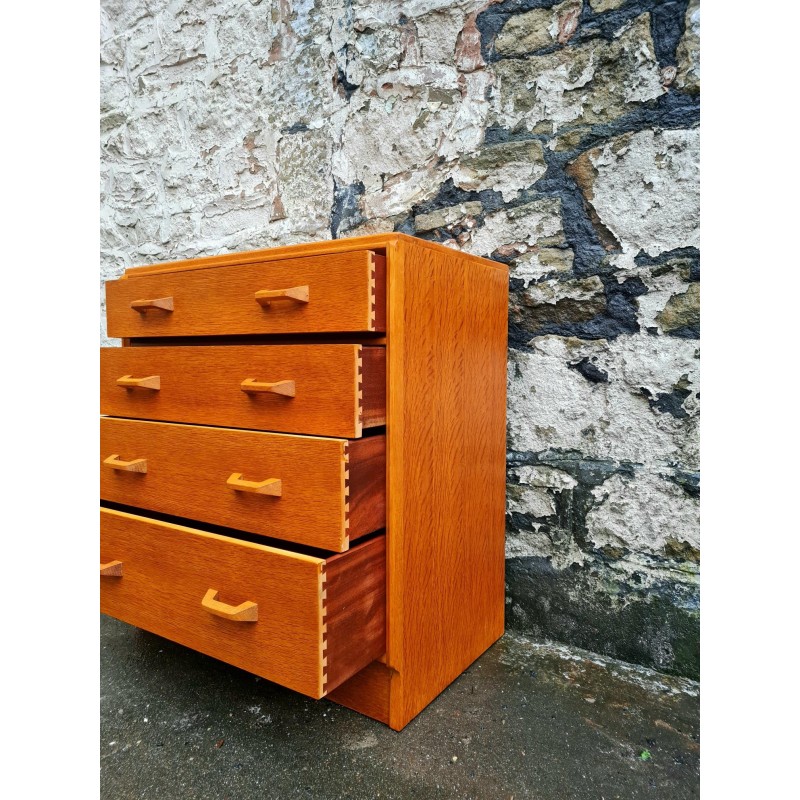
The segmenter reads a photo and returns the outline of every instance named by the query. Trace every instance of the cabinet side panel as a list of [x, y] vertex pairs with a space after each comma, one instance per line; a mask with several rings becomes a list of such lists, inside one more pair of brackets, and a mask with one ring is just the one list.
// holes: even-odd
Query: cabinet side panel
[[[408, 722], [503, 633], [504, 605], [505, 450], [508, 272], [504, 265], [481, 265], [453, 253], [442, 253], [409, 243], [403, 249], [401, 289], [395, 296], [390, 290], [389, 349], [389, 525], [391, 547], [389, 591], [390, 631], [389, 664], [400, 671], [392, 690], [391, 726], [397, 730]], [[395, 614], [403, 617], [395, 626]]]

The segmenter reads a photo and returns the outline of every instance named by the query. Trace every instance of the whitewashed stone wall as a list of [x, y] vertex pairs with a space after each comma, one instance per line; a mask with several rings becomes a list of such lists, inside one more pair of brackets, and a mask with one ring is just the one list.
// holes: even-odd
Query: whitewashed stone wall
[[667, 670], [696, 675], [699, 595], [698, 333], [699, 329], [699, 4], [696, 0], [494, 0], [412, 0], [401, 2], [354, 0], [101, 0], [101, 279], [115, 278], [126, 266], [395, 229], [506, 262], [511, 268], [508, 428], [508, 625]]

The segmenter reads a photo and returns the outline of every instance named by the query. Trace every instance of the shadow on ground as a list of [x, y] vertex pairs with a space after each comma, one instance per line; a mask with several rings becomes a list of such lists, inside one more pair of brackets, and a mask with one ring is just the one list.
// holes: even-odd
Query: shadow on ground
[[139, 798], [261, 800], [295, 798], [366, 800], [378, 798], [442, 798], [570, 800], [699, 797], [699, 685], [566, 647], [540, 644], [507, 634], [400, 733], [325, 700], [316, 702], [190, 650], [106, 617], [101, 617], [101, 795], [108, 800]]

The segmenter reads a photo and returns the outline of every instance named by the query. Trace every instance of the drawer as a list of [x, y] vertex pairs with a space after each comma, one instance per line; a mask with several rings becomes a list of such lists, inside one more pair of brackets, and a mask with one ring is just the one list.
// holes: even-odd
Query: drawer
[[385, 526], [385, 435], [352, 440], [276, 434], [242, 430], [109, 418], [101, 418], [101, 498], [107, 501], [215, 524], [341, 553], [348, 548], [350, 541]]
[[146, 337], [324, 332], [360, 332], [385, 331], [385, 257], [368, 250], [320, 256], [303, 257], [258, 263], [200, 268], [191, 270], [125, 276], [119, 280], [106, 283], [108, 336], [126, 338]]
[[312, 697], [320, 698], [385, 652], [385, 543], [383, 535], [355, 546], [346, 553], [324, 559], [252, 543], [108, 509], [101, 509], [101, 611], [107, 614]]
[[277, 345], [174, 347], [149, 346], [101, 349], [101, 413], [113, 416], [344, 437], [361, 437], [362, 429], [385, 424], [385, 348], [347, 344]]

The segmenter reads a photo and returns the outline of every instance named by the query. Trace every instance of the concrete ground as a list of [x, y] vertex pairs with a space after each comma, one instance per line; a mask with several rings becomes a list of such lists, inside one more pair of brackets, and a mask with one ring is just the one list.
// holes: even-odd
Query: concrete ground
[[205, 799], [332, 798], [444, 798], [568, 800], [628, 798], [693, 798], [699, 796], [699, 685], [563, 646], [545, 645], [507, 634], [400, 733], [325, 700], [316, 702], [190, 650], [106, 617], [101, 617], [101, 795], [109, 800], [132, 798]]

